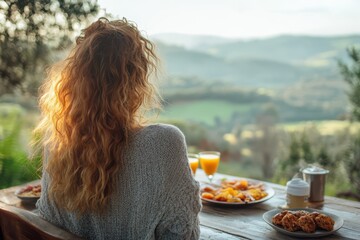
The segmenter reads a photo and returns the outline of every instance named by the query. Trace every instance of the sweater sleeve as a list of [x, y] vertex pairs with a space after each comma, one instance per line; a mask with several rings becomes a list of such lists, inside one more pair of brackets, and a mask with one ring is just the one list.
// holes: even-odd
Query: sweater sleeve
[[199, 239], [200, 232], [198, 214], [201, 209], [201, 204], [199, 192], [199, 185], [192, 176], [187, 157], [187, 152], [184, 137], [180, 132], [181, 136], [176, 139], [172, 139], [172, 148], [177, 148], [177, 154], [172, 156], [173, 160], [172, 169], [169, 169], [169, 178], [172, 183], [169, 190], [167, 199], [164, 205], [163, 215], [155, 231], [156, 239]]
[[168, 199], [164, 213], [163, 217], [157, 227], [156, 232], [156, 239], [199, 239], [200, 232], [199, 227], [199, 223], [198, 214], [201, 208], [201, 204], [199, 196], [199, 187], [195, 180], [187, 179], [180, 179], [179, 185], [182, 185], [183, 187], [172, 193]]

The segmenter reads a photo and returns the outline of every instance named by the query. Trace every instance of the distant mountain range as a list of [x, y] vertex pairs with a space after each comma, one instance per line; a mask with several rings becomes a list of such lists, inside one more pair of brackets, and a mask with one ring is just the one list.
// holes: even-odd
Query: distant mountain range
[[156, 34], [151, 36], [153, 40], [162, 42], [166, 44], [171, 45], [181, 46], [190, 49], [196, 49], [205, 46], [210, 46], [222, 44], [227, 43], [231, 43], [237, 40], [235, 39], [225, 38], [217, 36], [205, 35], [191, 35], [187, 34], [169, 33], [164, 33], [160, 34]]
[[166, 74], [179, 77], [194, 77], [210, 81], [221, 81], [245, 87], [263, 87], [276, 89], [290, 86], [299, 82], [314, 79], [340, 79], [337, 67], [337, 60], [347, 60], [346, 48], [353, 46], [360, 46], [360, 35], [331, 37], [295, 36], [280, 36], [271, 38], [254, 40], [240, 40], [209, 36], [197, 36], [177, 34], [159, 34], [151, 37], [156, 43]]

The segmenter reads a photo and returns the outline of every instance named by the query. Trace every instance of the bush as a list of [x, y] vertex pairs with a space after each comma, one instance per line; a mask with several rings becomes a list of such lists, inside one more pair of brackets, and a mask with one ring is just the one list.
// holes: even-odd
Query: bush
[[23, 110], [18, 105], [1, 105], [0, 110], [1, 119], [0, 124], [1, 131], [0, 134], [0, 188], [5, 188], [11, 186], [21, 184], [33, 180], [38, 179], [40, 175], [39, 171], [41, 162], [41, 158], [38, 156], [30, 161], [27, 156], [26, 150], [21, 145], [21, 140], [23, 117]]

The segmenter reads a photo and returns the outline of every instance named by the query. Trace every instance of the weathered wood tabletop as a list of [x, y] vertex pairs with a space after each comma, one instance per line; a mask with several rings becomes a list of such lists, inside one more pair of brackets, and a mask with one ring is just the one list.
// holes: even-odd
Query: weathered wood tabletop
[[[275, 195], [270, 199], [262, 203], [245, 206], [227, 206], [211, 204], [204, 202], [202, 210], [200, 214], [201, 234], [201, 239], [228, 239], [226, 240], [240, 239], [298, 239], [277, 232], [263, 220], [262, 215], [268, 211], [277, 208], [285, 203], [285, 187], [277, 184], [265, 183], [275, 190]], [[344, 225], [338, 231], [331, 235], [321, 238], [324, 239], [360, 239], [360, 202], [350, 201], [332, 197], [325, 197], [325, 203], [321, 210], [330, 213], [334, 214], [340, 217], [344, 220]], [[17, 186], [0, 190], [0, 202], [21, 208], [31, 211], [35, 210], [35, 204], [25, 204], [18, 199], [13, 193], [23, 186]], [[204, 182], [208, 180], [202, 170], [198, 169], [195, 178], [199, 181]], [[221, 174], [216, 174], [215, 179], [225, 178], [230, 179], [237, 178], [232, 176]], [[35, 181], [30, 184], [35, 184], [39, 181]]]
[[[265, 183], [275, 190], [275, 196], [264, 202], [252, 205], [232, 206], [215, 205], [209, 203], [203, 202], [203, 208], [200, 214], [200, 223], [202, 227], [202, 239], [286, 239], [298, 239], [283, 234], [276, 231], [261, 218], [265, 212], [277, 208], [285, 204], [285, 187], [281, 185], [269, 183]], [[360, 202], [352, 201], [326, 196], [323, 207], [317, 209], [336, 215], [344, 220], [343, 226], [336, 232], [320, 239], [360, 239]], [[208, 181], [203, 171], [197, 170], [195, 178], [200, 182]], [[237, 178], [232, 176], [221, 174], [215, 174], [215, 179], [220, 179], [224, 178], [231, 179]]]

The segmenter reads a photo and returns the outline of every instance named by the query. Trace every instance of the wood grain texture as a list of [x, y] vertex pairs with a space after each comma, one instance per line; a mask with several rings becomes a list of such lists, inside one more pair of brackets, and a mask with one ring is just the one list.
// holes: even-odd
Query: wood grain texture
[[[205, 227], [209, 228], [236, 236], [240, 238], [251, 239], [296, 239], [296, 238], [285, 235], [276, 231], [263, 220], [262, 215], [267, 211], [277, 208], [285, 204], [285, 186], [266, 182], [266, 184], [275, 190], [275, 196], [265, 202], [253, 205], [228, 206], [211, 204], [203, 201], [203, 208], [200, 214], [200, 224]], [[352, 201], [326, 196], [323, 207], [317, 209], [334, 214], [344, 219], [344, 225], [334, 234], [325, 237], [325, 239], [335, 240], [338, 239], [360, 239], [360, 202]], [[195, 177], [199, 182], [207, 181], [206, 177], [203, 172], [198, 170]], [[237, 178], [232, 176], [221, 174], [216, 174], [214, 179], [220, 179], [224, 178], [231, 179]]]
[[32, 212], [24, 209], [12, 206], [0, 202], [0, 239], [9, 240], [30, 240], [34, 239], [41, 240], [49, 240], [82, 239], [48, 222]]

